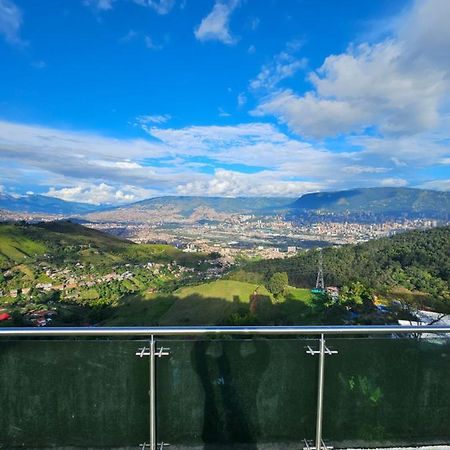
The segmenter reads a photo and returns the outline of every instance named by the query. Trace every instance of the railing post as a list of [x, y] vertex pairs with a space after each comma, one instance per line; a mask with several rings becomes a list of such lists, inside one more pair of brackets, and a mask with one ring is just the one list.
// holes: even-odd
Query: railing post
[[322, 450], [322, 431], [323, 409], [323, 401], [324, 379], [325, 353], [325, 341], [324, 334], [321, 334], [320, 343], [319, 363], [318, 382], [317, 414], [316, 425], [316, 442], [315, 446], [316, 450]]
[[149, 351], [150, 355], [149, 361], [150, 390], [149, 394], [150, 398], [150, 450], [156, 450], [156, 385], [156, 370], [155, 363], [156, 343], [153, 335], [151, 335]]

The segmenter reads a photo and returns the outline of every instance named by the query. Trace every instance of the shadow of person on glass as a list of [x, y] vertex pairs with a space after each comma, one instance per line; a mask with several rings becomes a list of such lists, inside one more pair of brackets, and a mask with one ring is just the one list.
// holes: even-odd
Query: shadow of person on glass
[[224, 340], [196, 341], [192, 353], [192, 361], [203, 388], [205, 396], [202, 438], [204, 445], [203, 450], [236, 449], [257, 450], [257, 442], [260, 432], [258, 420], [257, 397], [261, 379], [269, 363], [270, 357], [269, 347], [265, 340]]

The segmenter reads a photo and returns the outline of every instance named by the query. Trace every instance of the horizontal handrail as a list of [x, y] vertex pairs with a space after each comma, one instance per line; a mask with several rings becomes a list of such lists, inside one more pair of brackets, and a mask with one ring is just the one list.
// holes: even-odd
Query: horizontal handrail
[[385, 325], [381, 326], [246, 326], [207, 326], [177, 327], [173, 326], [161, 327], [52, 327], [44, 328], [24, 327], [20, 328], [12, 327], [0, 327], [0, 336], [129, 336], [180, 336], [221, 335], [336, 335], [383, 334], [411, 334], [434, 333], [450, 333], [450, 326], [412, 326]]

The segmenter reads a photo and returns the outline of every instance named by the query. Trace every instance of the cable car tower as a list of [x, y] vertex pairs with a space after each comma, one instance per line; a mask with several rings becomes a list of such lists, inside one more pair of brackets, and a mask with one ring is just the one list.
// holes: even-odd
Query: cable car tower
[[323, 292], [325, 289], [324, 279], [323, 270], [323, 261], [322, 248], [319, 248], [319, 254], [318, 271], [317, 275], [315, 288], [314, 291], [319, 292]]

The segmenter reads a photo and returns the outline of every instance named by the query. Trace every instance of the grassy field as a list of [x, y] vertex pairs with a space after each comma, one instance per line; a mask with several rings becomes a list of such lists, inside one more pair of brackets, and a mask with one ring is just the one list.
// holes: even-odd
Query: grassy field
[[292, 316], [293, 320], [303, 321], [303, 317], [310, 313], [310, 307], [312, 303], [312, 297], [309, 290], [290, 287], [286, 289], [286, 299], [279, 299], [276, 304], [272, 297], [265, 287], [250, 283], [228, 280], [219, 280], [194, 286], [185, 287], [178, 290], [172, 295], [149, 294], [145, 296], [134, 295], [124, 298], [114, 310], [112, 316], [101, 325], [110, 326], [147, 325], [210, 325], [222, 323], [234, 314], [239, 313], [248, 313], [250, 296], [256, 291], [260, 296], [270, 300], [276, 309], [288, 316]]
[[310, 289], [300, 288], [289, 286], [286, 290], [285, 294], [285, 298], [288, 300], [296, 300], [301, 301], [307, 304], [311, 304], [313, 300], [313, 297]]
[[[172, 295], [165, 295], [149, 294], [145, 296], [129, 296], [122, 300], [114, 310], [113, 315], [103, 324], [108, 326], [131, 325], [195, 325], [206, 325], [219, 323], [241, 308], [248, 312], [248, 305], [251, 294], [259, 287], [255, 284], [226, 280], [220, 280], [211, 282], [179, 289]], [[260, 287], [257, 292], [262, 295], [270, 295], [264, 287]]]
[[270, 295], [264, 286], [259, 286], [255, 284], [229, 280], [218, 280], [209, 283], [205, 283], [197, 286], [193, 286], [182, 288], [176, 291], [175, 295], [181, 298], [185, 298], [194, 295], [206, 298], [220, 298], [229, 301], [248, 303], [252, 294], [257, 290], [257, 293], [263, 295]]

